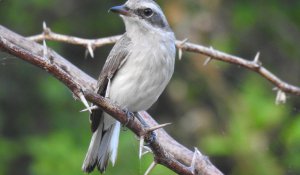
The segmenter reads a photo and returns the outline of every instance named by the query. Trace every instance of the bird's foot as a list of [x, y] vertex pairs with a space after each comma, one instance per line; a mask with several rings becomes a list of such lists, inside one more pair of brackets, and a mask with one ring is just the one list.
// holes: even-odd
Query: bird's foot
[[[152, 143], [156, 141], [157, 137], [157, 133], [156, 135], [155, 131], [171, 124], [172, 123], [168, 123], [164, 124], [151, 127], [145, 126], [148, 128], [144, 131], [146, 132], [140, 136], [139, 154], [139, 156], [140, 160], [142, 156], [149, 152], [151, 152], [151, 150], [148, 146]], [[143, 150], [146, 149], [146, 150], [144, 153]], [[146, 139], [146, 144], [145, 142]]]
[[123, 126], [124, 127], [126, 127], [130, 122], [134, 120], [135, 116], [133, 112], [129, 111], [127, 108], [123, 108], [125, 109], [122, 109], [124, 113], [125, 113], [127, 117], [127, 121], [126, 122]]
[[167, 126], [172, 124], [170, 123], [165, 123], [167, 124], [163, 124], [155, 126], [149, 128], [149, 126], [146, 130], [146, 134], [144, 134], [148, 137], [146, 139], [149, 144], [150, 141], [150, 143], [155, 141], [156, 139], [156, 133], [153, 131], [155, 131], [162, 128]]
[[156, 141], [157, 136], [155, 132], [153, 131], [149, 131], [147, 135], [146, 136], [146, 144], [145, 145], [147, 146], [151, 144], [151, 143]]

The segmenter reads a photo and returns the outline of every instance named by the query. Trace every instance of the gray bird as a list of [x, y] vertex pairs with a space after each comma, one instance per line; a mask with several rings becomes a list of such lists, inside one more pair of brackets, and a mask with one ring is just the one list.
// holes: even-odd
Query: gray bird
[[[110, 99], [128, 111], [135, 112], [146, 110], [152, 106], [157, 100], [167, 85], [173, 73], [174, 69], [176, 51], [174, 34], [170, 28], [166, 19], [161, 9], [154, 0], [128, 0], [124, 5], [113, 7], [109, 10], [119, 14], [125, 23], [126, 32], [114, 46], [109, 55], [100, 74], [98, 81], [98, 89], [97, 93]], [[114, 166], [117, 154], [120, 127], [120, 123], [106, 113], [99, 109], [93, 109], [90, 117], [91, 123], [91, 128], [93, 133], [89, 147], [82, 167], [83, 171], [88, 173], [93, 171], [96, 166], [101, 173], [105, 172], [109, 158]]]

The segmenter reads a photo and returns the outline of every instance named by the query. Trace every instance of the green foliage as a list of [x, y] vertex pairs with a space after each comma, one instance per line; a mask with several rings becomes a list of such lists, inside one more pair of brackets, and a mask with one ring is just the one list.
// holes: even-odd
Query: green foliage
[[[46, 135], [34, 137], [29, 138], [26, 144], [28, 152], [33, 158], [31, 170], [31, 174], [44, 175], [48, 175], [53, 174], [53, 170], [58, 174], [72, 175], [73, 174], [79, 174], [83, 159], [86, 152], [85, 146], [87, 145], [86, 139], [82, 140], [78, 139], [74, 134], [67, 131], [56, 131], [50, 135]], [[138, 160], [138, 147], [136, 139], [130, 132], [123, 132], [121, 135], [119, 152], [119, 156], [116, 165], [120, 168], [113, 168], [110, 166], [105, 174], [111, 175], [116, 174], [143, 174], [146, 170], [153, 160], [151, 155], [144, 156], [142, 160]], [[158, 167], [152, 174], [174, 174], [169, 170], [165, 169], [167, 168]], [[96, 170], [93, 174], [100, 174]]]
[[48, 175], [53, 174], [53, 170], [58, 174], [78, 174], [78, 170], [80, 169], [81, 165], [81, 161], [85, 152], [79, 145], [79, 143], [73, 135], [64, 131], [61, 132], [57, 131], [48, 136], [46, 135], [34, 138], [30, 138], [27, 143], [28, 151], [32, 155], [33, 159], [33, 165], [31, 169], [32, 174], [41, 175]]
[[231, 156], [235, 158], [239, 166], [233, 170], [234, 174], [282, 174], [283, 171], [275, 155], [272, 155], [271, 145], [276, 144], [278, 139], [273, 140], [272, 136], [277, 128], [285, 121], [288, 114], [288, 108], [284, 106], [276, 106], [274, 102], [274, 94], [263, 86], [264, 82], [256, 76], [249, 76], [251, 77], [246, 77], [240, 92], [233, 96], [231, 102], [231, 113], [228, 114], [228, 128], [223, 136], [215, 135], [211, 135], [203, 139], [202, 142], [203, 147], [210, 155], [227, 156]]
[[1, 138], [3, 139], [0, 139], [0, 155], [1, 159], [0, 170], [0, 174], [5, 174], [7, 173], [7, 169], [6, 168], [13, 159], [20, 154], [20, 150], [15, 143], [9, 140], [5, 139]]
[[242, 30], [249, 29], [255, 25], [255, 23], [257, 20], [257, 12], [258, 8], [255, 4], [248, 2], [244, 2], [242, 3], [237, 3], [237, 4], [233, 10], [234, 10], [234, 14], [232, 19], [233, 23], [233, 27], [239, 30]]

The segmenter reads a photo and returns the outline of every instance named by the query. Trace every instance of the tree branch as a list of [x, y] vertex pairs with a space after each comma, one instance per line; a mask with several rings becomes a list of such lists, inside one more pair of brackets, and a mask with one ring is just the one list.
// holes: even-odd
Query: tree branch
[[[258, 52], [253, 61], [251, 61], [216, 50], [211, 47], [209, 48], [199, 45], [187, 42], [187, 39], [181, 41], [177, 40], [176, 45], [179, 50], [179, 57], [180, 59], [183, 51], [185, 51], [202, 54], [208, 56], [208, 58], [203, 65], [206, 65], [213, 59], [237, 65], [248, 69], [258, 73], [259, 74], [273, 84], [277, 88], [275, 88], [278, 92], [276, 100], [276, 103], [285, 103], [286, 99], [286, 93], [292, 94], [300, 96], [300, 88], [296, 86], [289, 84], [285, 82], [263, 67], [261, 62], [259, 58], [260, 54]], [[96, 39], [86, 39], [70, 36], [60, 34], [53, 32], [47, 27], [45, 23], [43, 25], [43, 33], [32, 37], [28, 37], [28, 39], [36, 41], [49, 40], [57, 41], [72, 44], [85, 46], [90, 53], [93, 58], [93, 51], [96, 47], [100, 47], [106, 45], [115, 43], [121, 36], [121, 35], [114, 36]]]
[[[20, 58], [50, 73], [68, 87], [73, 92], [76, 97], [80, 97], [83, 93], [85, 95], [86, 99], [95, 104], [111, 115], [123, 124], [127, 123], [127, 117], [120, 107], [114, 104], [108, 100], [93, 92], [95, 90], [96, 80], [92, 78], [55, 52], [54, 51], [39, 44], [29, 40], [11, 31], [0, 25], [0, 49], [4, 51]], [[189, 166], [190, 166], [193, 158], [193, 152], [180, 144], [166, 133], [162, 128], [156, 131], [157, 135], [157, 139], [150, 143], [149, 147], [152, 149], [155, 162], [164, 165], [178, 174], [189, 175], [193, 174]], [[195, 171], [197, 174], [210, 175], [220, 175], [222, 174], [205, 156], [199, 155], [196, 160]], [[128, 123], [127, 127], [137, 135], [140, 136], [146, 133], [145, 140], [149, 141], [147, 130], [138, 120], [134, 119]], [[146, 111], [140, 113], [149, 126], [156, 126], [157, 124]], [[105, 38], [108, 40], [99, 39], [98, 42], [109, 43], [115, 42], [119, 36], [111, 38]], [[84, 40], [74, 38], [72, 42], [79, 43]], [[70, 41], [68, 38], [66, 41]], [[39, 38], [40, 36], [34, 37]]]

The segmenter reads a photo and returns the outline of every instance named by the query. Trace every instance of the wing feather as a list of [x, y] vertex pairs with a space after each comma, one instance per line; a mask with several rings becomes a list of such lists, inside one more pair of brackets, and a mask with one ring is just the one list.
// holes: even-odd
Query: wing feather
[[[97, 86], [98, 88], [97, 93], [101, 95], [101, 96], [105, 96], [108, 84], [108, 79], [112, 80], [118, 69], [119, 70], [120, 69], [126, 60], [127, 56], [129, 53], [129, 48], [131, 41], [129, 37], [127, 37], [126, 32], [117, 42], [112, 49], [108, 57], [100, 74], [98, 79]], [[99, 125], [100, 120], [102, 116], [103, 111], [100, 109], [95, 109], [97, 110], [93, 110], [91, 116], [90, 114], [91, 128], [92, 132], [96, 131]]]

